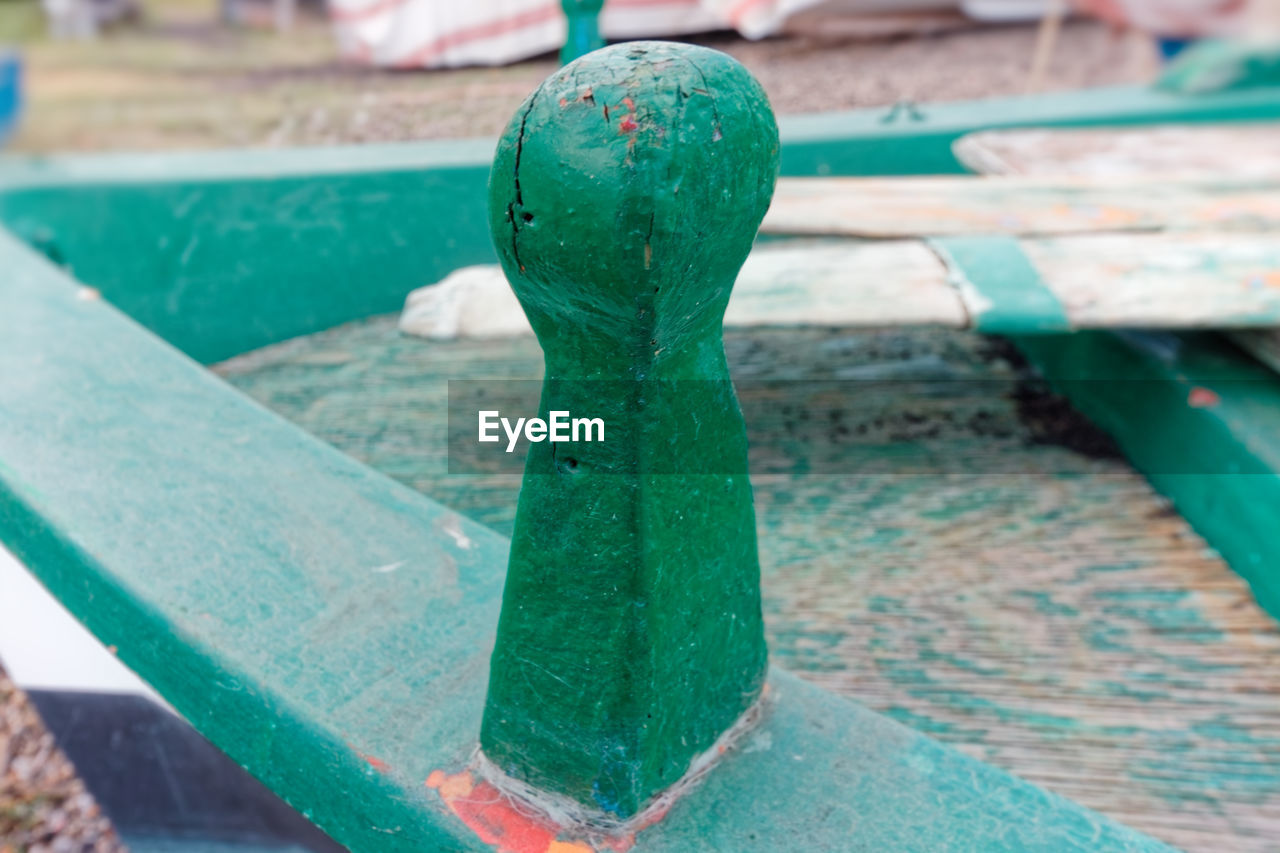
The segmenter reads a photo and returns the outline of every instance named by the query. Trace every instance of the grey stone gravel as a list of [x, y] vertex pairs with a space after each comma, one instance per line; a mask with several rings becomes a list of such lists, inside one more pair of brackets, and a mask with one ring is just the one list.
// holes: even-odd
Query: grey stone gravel
[[26, 695], [16, 687], [0, 668], [0, 853], [116, 853], [125, 849], [68, 761], [44, 727]]

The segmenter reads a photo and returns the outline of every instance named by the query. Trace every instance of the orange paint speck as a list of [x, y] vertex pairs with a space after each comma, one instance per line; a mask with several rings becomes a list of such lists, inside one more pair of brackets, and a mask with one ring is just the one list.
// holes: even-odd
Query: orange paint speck
[[390, 771], [390, 765], [384, 761], [374, 756], [359, 753], [360, 757], [372, 767], [380, 772], [384, 773]]
[[1188, 396], [1188, 405], [1193, 408], [1211, 408], [1217, 406], [1221, 401], [1219, 395], [1213, 391], [1209, 389], [1197, 386], [1191, 389]]
[[438, 792], [450, 810], [475, 832], [483, 842], [495, 846], [500, 853], [577, 853], [596, 853], [589, 847], [554, 849], [560, 829], [547, 819], [525, 813], [516, 809], [511, 801], [486, 781], [475, 779], [468, 770], [451, 776], [437, 769], [428, 776], [425, 784]]
[[[469, 770], [451, 775], [438, 768], [427, 777], [424, 785], [438, 793], [453, 814], [463, 821], [484, 843], [492, 845], [500, 853], [620, 853], [627, 853], [635, 844], [634, 833], [601, 841], [603, 848], [575, 839], [563, 840], [559, 838], [566, 830], [550, 819], [514, 802], [485, 780], [476, 778]], [[664, 817], [659, 814], [645, 824], [649, 825]]]

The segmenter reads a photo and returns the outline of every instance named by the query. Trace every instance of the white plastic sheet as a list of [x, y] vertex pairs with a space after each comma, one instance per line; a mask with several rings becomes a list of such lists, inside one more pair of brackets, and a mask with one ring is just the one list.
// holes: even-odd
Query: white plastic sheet
[[[563, 44], [567, 28], [559, 0], [330, 0], [330, 11], [341, 53], [350, 60], [384, 67], [419, 68], [501, 64], [556, 50]], [[820, 0], [608, 0], [601, 17], [601, 31], [607, 39], [625, 39], [671, 36], [720, 29], [735, 29], [748, 38], [759, 38], [776, 31], [788, 15]]]

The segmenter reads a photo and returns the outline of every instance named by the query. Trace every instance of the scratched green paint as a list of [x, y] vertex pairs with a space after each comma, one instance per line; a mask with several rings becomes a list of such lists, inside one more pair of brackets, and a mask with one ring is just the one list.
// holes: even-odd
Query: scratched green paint
[[983, 306], [971, 319], [972, 327], [981, 332], [992, 334], [1026, 334], [1070, 331], [1070, 324], [1063, 306], [1056, 296], [1041, 280], [1037, 271], [1023, 252], [1016, 238], [1005, 236], [968, 236], [929, 239], [929, 244], [947, 264], [951, 279], [972, 290], [979, 297], [973, 302]]
[[543, 347], [546, 367], [540, 410], [604, 419], [605, 441], [531, 444], [525, 467], [481, 739], [484, 755], [513, 776], [625, 818], [678, 779], [760, 696], [767, 667], [745, 430], [725, 360], [720, 328], [733, 283], [770, 201], [778, 166], [778, 132], [764, 93], [745, 69], [725, 54], [694, 46], [635, 41], [592, 53], [551, 76], [518, 110], [499, 143], [490, 182], [491, 229], [504, 271]]

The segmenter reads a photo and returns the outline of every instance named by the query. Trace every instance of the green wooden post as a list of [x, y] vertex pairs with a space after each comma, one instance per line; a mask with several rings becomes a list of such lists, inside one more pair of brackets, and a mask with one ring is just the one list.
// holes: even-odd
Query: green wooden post
[[561, 50], [560, 57], [562, 64], [567, 64], [580, 57], [605, 45], [599, 29], [599, 16], [604, 4], [604, 0], [562, 0], [562, 5], [567, 21], [567, 33], [565, 43]]
[[754, 517], [742, 417], [728, 375], [721, 336], [722, 314], [772, 194], [780, 154], [776, 125], [762, 88], [740, 64], [722, 53], [694, 46], [650, 42], [622, 44], [593, 53], [554, 73], [521, 107], [501, 138], [490, 179], [490, 225], [503, 267], [544, 349], [546, 370], [540, 410], [604, 419], [604, 442], [532, 443], [520, 498], [481, 738], [482, 751], [502, 772], [610, 815], [628, 817], [681, 777], [760, 697], [766, 669]]

